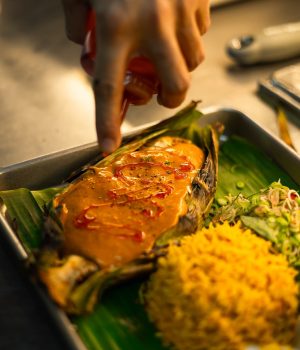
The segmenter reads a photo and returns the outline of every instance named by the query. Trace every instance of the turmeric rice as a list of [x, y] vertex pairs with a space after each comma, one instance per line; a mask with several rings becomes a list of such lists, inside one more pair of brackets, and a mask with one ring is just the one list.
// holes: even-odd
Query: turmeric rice
[[145, 293], [145, 304], [149, 317], [155, 324], [164, 343], [173, 345], [177, 350], [237, 350], [244, 349], [247, 344], [255, 344], [260, 345], [274, 343], [285, 345], [290, 344], [294, 338], [298, 303], [298, 288], [295, 281], [296, 271], [288, 265], [286, 258], [282, 255], [271, 253], [270, 243], [256, 236], [249, 230], [243, 230], [239, 224], [232, 226], [225, 222], [223, 225], [211, 226], [191, 236], [183, 238], [179, 243], [170, 245], [167, 256], [159, 258], [157, 271], [150, 278]]

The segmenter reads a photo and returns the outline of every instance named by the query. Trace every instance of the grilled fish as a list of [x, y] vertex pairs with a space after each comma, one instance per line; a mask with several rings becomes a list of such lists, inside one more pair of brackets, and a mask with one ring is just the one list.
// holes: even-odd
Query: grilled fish
[[[165, 245], [170, 239], [195, 232], [201, 225], [213, 199], [216, 186], [217, 170], [217, 134], [211, 126], [198, 132], [182, 114], [173, 120], [163, 122], [160, 128], [150, 130], [142, 137], [132, 140], [118, 151], [95, 165], [88, 168], [86, 172], [66, 187], [62, 193], [55, 197], [51, 205], [51, 213], [46, 222], [47, 231], [51, 232], [50, 237], [60, 237], [59, 244], [53, 248], [50, 243], [42, 252], [38, 272], [41, 279], [56, 302], [72, 314], [91, 310], [102, 291], [109, 285], [151, 270], [157, 257], [163, 253]], [[200, 116], [194, 111], [192, 119], [196, 119]]]

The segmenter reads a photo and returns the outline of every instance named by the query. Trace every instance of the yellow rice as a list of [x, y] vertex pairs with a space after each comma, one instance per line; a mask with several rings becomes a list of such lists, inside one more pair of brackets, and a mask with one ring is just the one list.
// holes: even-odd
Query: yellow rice
[[170, 246], [167, 256], [159, 259], [157, 271], [152, 275], [147, 286], [145, 297], [146, 307], [150, 318], [155, 324], [165, 343], [174, 345], [179, 350], [200, 350], [204, 349], [223, 350], [244, 349], [246, 344], [267, 344], [271, 343], [290, 344], [294, 337], [298, 303], [297, 298], [298, 288], [295, 282], [296, 271], [289, 267], [284, 256], [270, 253], [271, 244], [253, 234], [250, 230], [244, 231], [238, 225], [230, 226], [226, 223], [202, 231], [183, 239], [180, 246], [174, 244]]

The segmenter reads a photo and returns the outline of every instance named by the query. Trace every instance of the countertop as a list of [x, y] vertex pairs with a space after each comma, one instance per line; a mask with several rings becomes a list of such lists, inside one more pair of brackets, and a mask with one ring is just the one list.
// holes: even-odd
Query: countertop
[[[47, 0], [24, 0], [20, 2], [0, 0], [0, 116], [1, 120], [0, 137], [0, 168], [15, 163], [60, 150], [91, 142], [96, 140], [94, 125], [94, 109], [90, 82], [79, 66], [80, 47], [68, 41], [65, 36], [63, 17], [59, 2]], [[224, 48], [228, 40], [239, 35], [256, 32], [267, 26], [276, 25], [287, 22], [300, 21], [300, 0], [249, 0], [214, 9], [212, 13], [212, 26], [205, 36], [206, 60], [192, 75], [192, 84], [186, 99], [186, 103], [192, 99], [201, 99], [203, 107], [214, 105], [233, 107], [242, 111], [274, 134], [278, 134], [275, 112], [256, 95], [257, 81], [267, 77], [275, 70], [286, 65], [299, 62], [299, 59], [266, 65], [243, 68], [238, 67], [226, 56]], [[66, 348], [50, 319], [26, 278], [15, 264], [5, 244], [1, 238], [0, 243], [0, 350], [12, 349], [17, 350], [57, 350]], [[122, 130], [128, 130], [132, 127], [172, 115], [174, 111], [163, 108], [153, 101], [145, 107], [131, 107]], [[296, 148], [300, 151], [300, 119], [292, 118], [289, 122], [290, 131]]]

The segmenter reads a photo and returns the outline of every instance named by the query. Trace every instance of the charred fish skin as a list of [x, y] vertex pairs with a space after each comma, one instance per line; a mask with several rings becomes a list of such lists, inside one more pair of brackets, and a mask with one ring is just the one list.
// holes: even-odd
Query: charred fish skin
[[[52, 203], [51, 213], [46, 220], [46, 231], [51, 232], [51, 236], [46, 234], [46, 246], [40, 253], [40, 263], [37, 268], [39, 276], [54, 300], [60, 304], [64, 310], [71, 314], [79, 314], [92, 311], [95, 304], [105, 289], [112, 285], [137, 276], [147, 274], [155, 269], [157, 258], [165, 253], [167, 243], [171, 239], [195, 232], [200, 227], [213, 199], [216, 187], [217, 175], [218, 135], [213, 128], [209, 127], [202, 130], [197, 140], [202, 140], [198, 146], [204, 151], [205, 159], [191, 182], [190, 191], [185, 198], [187, 209], [186, 213], [179, 217], [176, 225], [162, 234], [153, 244], [152, 248], [142, 253], [137, 257], [121, 266], [108, 266], [104, 267], [98, 264], [97, 268], [93, 265], [93, 269], [86, 269], [85, 276], [82, 268], [79, 273], [70, 263], [66, 268], [66, 261], [77, 254], [65, 254], [62, 248], [64, 244], [64, 234], [63, 225], [59, 225], [59, 218], [63, 209], [62, 205], [57, 205], [56, 200]], [[194, 104], [169, 121], [163, 121], [161, 127], [156, 126], [140, 135], [130, 139], [130, 143], [124, 145], [115, 153], [97, 163], [96, 166], [106, 166], [126, 152], [136, 151], [161, 136], [184, 137], [193, 121], [197, 121], [202, 114], [195, 110], [196, 105]], [[48, 286], [55, 280], [53, 271], [60, 274], [61, 279], [65, 275], [71, 277], [73, 284], [63, 299], [51, 292], [56, 289]], [[43, 258], [50, 247], [59, 253], [55, 262], [46, 263]], [[75, 183], [92, 173], [92, 168], [76, 179]], [[82, 255], [80, 259], [86, 259], [86, 266], [96, 262]], [[52, 245], [48, 242], [52, 240], [57, 244]], [[64, 268], [63, 274], [58, 267]], [[55, 238], [55, 231], [60, 239]], [[76, 279], [79, 274], [80, 278]], [[51, 282], [49, 277], [51, 274]]]
[[186, 216], [187, 218], [197, 216], [197, 219], [193, 219], [196, 221], [196, 227], [193, 227], [194, 232], [202, 226], [205, 217], [209, 210], [213, 200], [216, 191], [218, 170], [217, 153], [218, 145], [215, 131], [212, 127], [210, 130], [212, 143], [207, 150], [207, 156], [203, 166], [200, 170], [198, 174], [194, 179], [192, 185], [192, 198], [193, 206]]
[[213, 127], [209, 126], [201, 132], [202, 147], [205, 151], [205, 159], [203, 164], [194, 178], [191, 185], [191, 192], [187, 194], [186, 199], [185, 198], [188, 208], [186, 215], [180, 217], [177, 225], [169, 231], [162, 234], [161, 236], [156, 242], [155, 246], [158, 247], [166, 245], [169, 240], [196, 232], [197, 229], [201, 228], [213, 202], [215, 193], [216, 192], [218, 172], [218, 150], [219, 146], [218, 137], [218, 130]]

